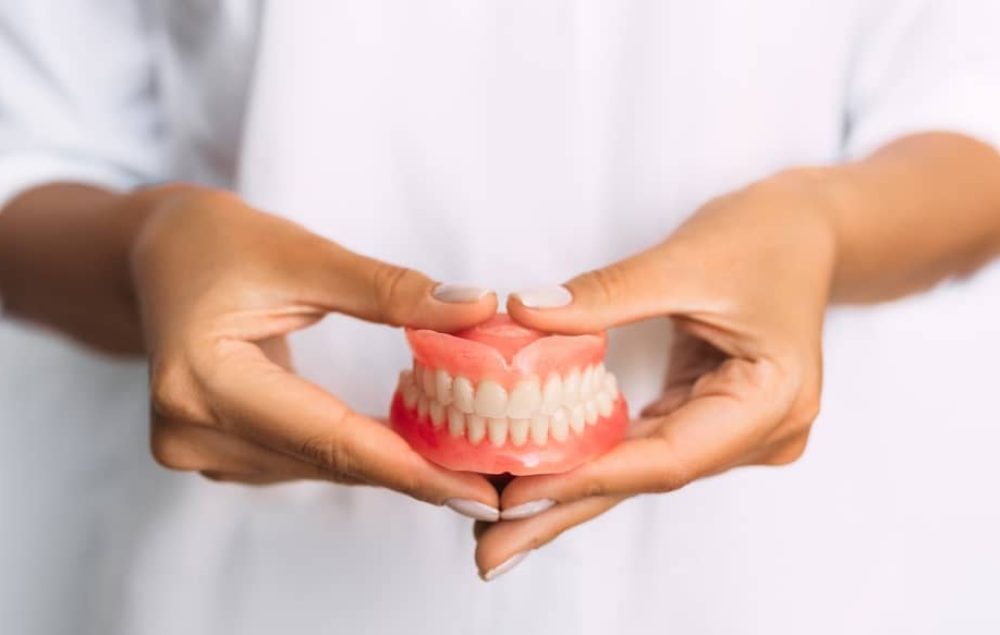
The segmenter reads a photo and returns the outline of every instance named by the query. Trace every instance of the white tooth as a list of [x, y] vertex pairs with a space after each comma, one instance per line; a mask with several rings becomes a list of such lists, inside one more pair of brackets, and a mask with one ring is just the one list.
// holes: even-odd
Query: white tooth
[[433, 370], [429, 368], [425, 368], [421, 374], [423, 392], [430, 398], [435, 398], [435, 374]]
[[541, 392], [538, 379], [533, 377], [532, 378], [518, 382], [510, 394], [507, 406], [507, 415], [511, 418], [525, 418], [529, 417], [537, 411], [541, 402]]
[[527, 419], [510, 419], [510, 427], [509, 429], [511, 442], [515, 446], [522, 446], [527, 442], [529, 431], [530, 421]]
[[421, 394], [419, 397], [417, 411], [419, 420], [426, 417], [428, 413], [430, 404], [429, 400], [425, 395]]
[[603, 389], [597, 393], [596, 398], [597, 408], [600, 416], [605, 417], [610, 416], [613, 410], [614, 405], [614, 401], [607, 391]]
[[507, 394], [505, 389], [497, 383], [491, 380], [484, 380], [479, 383], [476, 391], [475, 402], [475, 411], [479, 416], [498, 418], [506, 416], [507, 406]]
[[411, 380], [401, 386], [404, 404], [409, 409], [413, 409], [417, 403], [419, 396], [419, 391], [416, 386]]
[[570, 413], [570, 420], [569, 424], [572, 430], [578, 434], [582, 434], [586, 423], [585, 416], [585, 410], [583, 405], [578, 403], [571, 408]]
[[413, 375], [412, 370], [405, 369], [400, 371], [399, 376], [399, 386], [402, 387], [413, 382]]
[[462, 412], [468, 414], [474, 412], [474, 389], [469, 379], [459, 376], [454, 379], [453, 386], [453, 401], [456, 407]]
[[449, 405], [453, 399], [452, 386], [453, 381], [451, 375], [443, 369], [438, 369], [435, 374], [435, 392], [437, 400], [444, 406]]
[[604, 390], [610, 395], [613, 400], [616, 399], [618, 391], [617, 385], [617, 381], [613, 373], [607, 372], [604, 379]]
[[531, 418], [530, 429], [530, 435], [533, 442], [538, 445], [545, 445], [548, 439], [549, 417], [543, 414], [537, 414]]
[[569, 435], [569, 419], [568, 414], [565, 408], [559, 408], [551, 415], [550, 422], [550, 428], [549, 432], [553, 439], [560, 441], [565, 441]]
[[424, 369], [422, 365], [414, 361], [412, 376], [413, 382], [418, 389], [422, 389], [422, 385], [423, 375]]
[[476, 415], [468, 415], [466, 418], [468, 441], [474, 445], [480, 443], [486, 434], [486, 421], [483, 417]]
[[593, 387], [595, 392], [599, 392], [603, 389], [606, 370], [603, 363], [595, 364], [594, 371]]
[[448, 429], [451, 436], [456, 437], [464, 436], [465, 430], [465, 415], [453, 405], [448, 408]]
[[552, 373], [546, 382], [543, 391], [541, 410], [544, 414], [551, 415], [561, 406], [563, 397], [563, 387], [561, 377], [556, 373]]
[[580, 389], [580, 394], [581, 400], [587, 401], [592, 395], [594, 387], [593, 380], [594, 382], [594, 368], [592, 365], [588, 365], [584, 370], [582, 375]]
[[444, 423], [446, 414], [445, 413], [445, 407], [436, 401], [432, 401], [429, 408], [430, 416], [432, 424], [435, 429], [440, 427]]
[[571, 407], [579, 402], [579, 393], [581, 378], [580, 372], [578, 368], [573, 368], [563, 381], [563, 405]]
[[506, 441], [507, 433], [509, 424], [507, 418], [489, 418], [487, 421], [487, 431], [490, 442], [493, 446], [498, 447], [502, 446]]
[[595, 425], [598, 419], [598, 410], [594, 399], [589, 399], [584, 403], [585, 420], [588, 425]]

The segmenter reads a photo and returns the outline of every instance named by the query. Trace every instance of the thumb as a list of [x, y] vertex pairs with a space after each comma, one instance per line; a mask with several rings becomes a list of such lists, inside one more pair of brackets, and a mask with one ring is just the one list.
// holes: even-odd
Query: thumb
[[507, 309], [512, 318], [523, 325], [545, 331], [572, 334], [596, 332], [612, 327], [653, 317], [683, 312], [691, 303], [684, 300], [686, 294], [679, 283], [683, 278], [677, 268], [672, 265], [660, 247], [645, 251], [632, 257], [580, 275], [560, 286], [535, 288], [512, 293], [508, 300]]

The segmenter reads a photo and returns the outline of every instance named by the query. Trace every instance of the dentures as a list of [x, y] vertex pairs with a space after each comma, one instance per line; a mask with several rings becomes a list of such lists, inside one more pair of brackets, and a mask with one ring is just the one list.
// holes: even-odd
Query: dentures
[[564, 472], [608, 450], [623, 437], [627, 423], [627, 409], [615, 379], [602, 363], [607, 341], [603, 334], [572, 336], [549, 335], [519, 326], [503, 314], [483, 324], [453, 335], [424, 330], [407, 330], [407, 336], [414, 354], [413, 371], [402, 371], [391, 414], [392, 425], [416, 450], [430, 460], [450, 469], [494, 474], [506, 472], [517, 474]]

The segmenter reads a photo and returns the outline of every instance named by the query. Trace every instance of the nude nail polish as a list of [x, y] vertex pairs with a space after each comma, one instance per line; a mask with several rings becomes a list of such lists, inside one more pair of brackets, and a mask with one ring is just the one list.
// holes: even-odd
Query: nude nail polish
[[432, 296], [439, 301], [447, 303], [473, 303], [477, 302], [492, 292], [491, 290], [486, 288], [475, 285], [462, 283], [444, 283], [438, 285], [432, 292]]
[[477, 520], [491, 522], [495, 522], [499, 520], [500, 515], [498, 509], [475, 500], [458, 498], [452, 498], [445, 501], [444, 505], [459, 514]]
[[481, 574], [482, 579], [487, 582], [491, 581], [508, 572], [515, 567], [529, 555], [529, 551], [523, 551], [512, 556], [496, 567], [486, 572]]
[[517, 292], [511, 295], [519, 300], [521, 304], [527, 308], [534, 309], [561, 308], [568, 305], [572, 302], [573, 297], [569, 290], [563, 286], [547, 286], [533, 288]]
[[499, 517], [503, 520], [516, 520], [531, 517], [548, 509], [555, 505], [556, 501], [549, 499], [538, 499], [540, 500], [529, 501], [502, 511]]

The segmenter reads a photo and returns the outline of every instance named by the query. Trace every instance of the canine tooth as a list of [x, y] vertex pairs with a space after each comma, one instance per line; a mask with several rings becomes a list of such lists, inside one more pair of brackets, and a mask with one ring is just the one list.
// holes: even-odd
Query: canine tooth
[[441, 404], [446, 406], [450, 404], [453, 398], [452, 386], [453, 382], [452, 376], [448, 372], [443, 369], [438, 369], [435, 374], [435, 392], [436, 398]]
[[584, 406], [578, 403], [570, 409], [570, 413], [569, 424], [571, 429], [578, 434], [582, 434], [586, 423]]
[[472, 414], [466, 417], [467, 431], [468, 441], [474, 445], [480, 443], [486, 434], [486, 420], [480, 416]]
[[614, 404], [614, 400], [607, 391], [602, 389], [602, 390], [598, 392], [595, 399], [600, 416], [605, 417], [610, 416], [613, 410]]
[[561, 377], [556, 373], [552, 373], [545, 383], [542, 396], [541, 410], [543, 414], [551, 415], [561, 406], [563, 398], [563, 386]]
[[438, 428], [445, 422], [445, 407], [440, 403], [436, 401], [431, 401], [429, 411], [432, 424], [434, 428]]
[[541, 391], [537, 378], [532, 378], [518, 382], [510, 394], [507, 406], [507, 415], [511, 418], [523, 419], [532, 415], [538, 410], [541, 402]]
[[421, 375], [423, 392], [430, 398], [435, 398], [435, 372], [431, 369], [425, 367]]
[[598, 410], [594, 399], [588, 399], [584, 405], [585, 420], [588, 425], [595, 425], [598, 419]]
[[402, 384], [401, 389], [405, 407], [412, 410], [416, 405], [420, 396], [419, 391], [415, 384], [411, 381]]
[[465, 431], [465, 415], [453, 405], [448, 408], [448, 429], [451, 436], [456, 437], [460, 437], [464, 435]]
[[487, 433], [491, 444], [496, 447], [502, 446], [506, 441], [507, 433], [509, 425], [508, 419], [503, 418], [489, 418], [487, 421]]
[[509, 430], [511, 442], [515, 446], [522, 446], [527, 442], [529, 431], [530, 421], [527, 419], [510, 419], [510, 426]]
[[418, 418], [422, 419], [426, 417], [428, 413], [429, 409], [430, 402], [426, 395], [421, 394], [419, 397], [418, 404], [417, 408]]
[[581, 375], [578, 368], [573, 368], [563, 381], [563, 405], [570, 407], [574, 406], [579, 401], [580, 395], [580, 389]]
[[533, 442], [538, 445], [545, 445], [548, 439], [549, 421], [549, 417], [543, 414], [537, 414], [532, 417], [530, 424], [530, 435]]
[[604, 390], [610, 395], [613, 400], [617, 397], [618, 390], [617, 385], [617, 381], [613, 373], [607, 372], [604, 379]]
[[549, 432], [553, 439], [560, 441], [564, 441], [568, 438], [569, 432], [569, 418], [566, 408], [559, 408], [551, 415], [550, 422], [550, 428]]
[[582, 374], [580, 388], [580, 398], [585, 401], [591, 398], [594, 388], [594, 368], [592, 365], [588, 365], [584, 370]]
[[474, 412], [474, 389], [469, 379], [459, 376], [454, 379], [453, 386], [453, 401], [456, 407], [462, 412], [468, 414]]
[[507, 406], [507, 394], [505, 389], [497, 383], [491, 380], [485, 380], [480, 382], [476, 391], [474, 406], [476, 414], [486, 417], [500, 418], [506, 416]]

